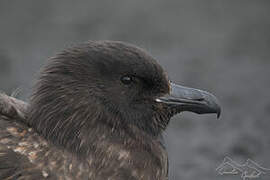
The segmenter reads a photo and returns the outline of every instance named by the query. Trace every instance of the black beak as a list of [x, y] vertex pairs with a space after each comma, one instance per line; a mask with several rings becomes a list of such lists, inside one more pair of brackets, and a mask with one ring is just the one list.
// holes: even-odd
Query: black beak
[[164, 103], [169, 105], [175, 107], [181, 111], [189, 111], [200, 114], [215, 113], [217, 114], [217, 118], [219, 118], [221, 111], [217, 98], [213, 95], [207, 92], [200, 90], [185, 87], [171, 83], [170, 82], [171, 90], [170, 88], [170, 93], [162, 97], [156, 98], [156, 101], [160, 103]]

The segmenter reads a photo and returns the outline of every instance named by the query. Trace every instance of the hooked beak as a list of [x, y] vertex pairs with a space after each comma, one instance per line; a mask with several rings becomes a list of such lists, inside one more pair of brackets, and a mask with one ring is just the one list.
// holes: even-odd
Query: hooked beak
[[168, 104], [170, 106], [176, 107], [176, 108], [181, 110], [182, 111], [189, 111], [200, 114], [216, 113], [217, 114], [217, 118], [219, 118], [221, 111], [217, 98], [213, 95], [205, 91], [200, 90], [181, 86], [173, 83], [170, 83], [171, 89], [170, 88], [170, 93], [158, 98], [156, 98], [156, 102]]

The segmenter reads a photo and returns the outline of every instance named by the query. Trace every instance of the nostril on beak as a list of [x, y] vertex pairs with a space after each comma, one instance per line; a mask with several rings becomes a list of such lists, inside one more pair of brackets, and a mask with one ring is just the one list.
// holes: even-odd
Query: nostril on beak
[[200, 101], [204, 101], [206, 99], [202, 98], [198, 98], [193, 100]]

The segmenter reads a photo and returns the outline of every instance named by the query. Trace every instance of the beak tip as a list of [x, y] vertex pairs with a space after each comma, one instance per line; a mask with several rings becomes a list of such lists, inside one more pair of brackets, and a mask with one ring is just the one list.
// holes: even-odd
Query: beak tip
[[217, 108], [216, 109], [217, 119], [219, 119], [221, 115], [221, 107], [218, 102], [218, 100], [216, 106]]
[[220, 105], [216, 102], [214, 105], [214, 108], [212, 104], [212, 106], [213, 112], [216, 113], [217, 117], [217, 119], [219, 119], [221, 115], [221, 109]]
[[219, 107], [219, 110], [217, 112], [217, 119], [219, 119], [221, 114], [221, 109]]
[[212, 113], [213, 112], [217, 114], [217, 119], [219, 119], [221, 114], [221, 108], [220, 104], [218, 100], [214, 95], [207, 92], [203, 92], [204, 94], [205, 100], [207, 103], [205, 104], [208, 104], [208, 108], [212, 109]]

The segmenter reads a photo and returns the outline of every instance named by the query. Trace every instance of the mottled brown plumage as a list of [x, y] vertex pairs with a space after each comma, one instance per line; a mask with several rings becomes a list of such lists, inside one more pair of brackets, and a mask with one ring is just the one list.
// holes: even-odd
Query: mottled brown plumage
[[90, 41], [64, 51], [49, 60], [47, 65], [43, 69], [36, 85], [29, 104], [8, 96], [0, 94], [0, 179], [89, 179], [102, 180], [106, 179], [115, 180], [166, 180], [168, 176], [168, 160], [166, 151], [162, 142], [162, 133], [168, 125], [170, 119], [173, 115], [182, 111], [192, 111], [198, 113], [221, 113], [213, 95], [202, 91], [178, 86], [169, 82], [166, 74], [153, 58], [144, 51], [134, 46], [120, 42], [104, 41], [94, 42]]

